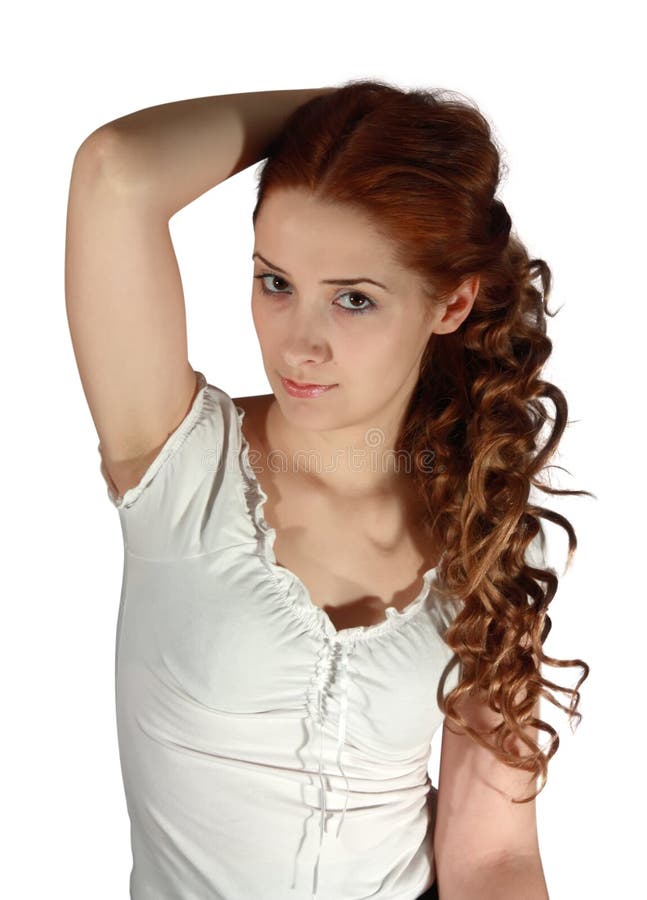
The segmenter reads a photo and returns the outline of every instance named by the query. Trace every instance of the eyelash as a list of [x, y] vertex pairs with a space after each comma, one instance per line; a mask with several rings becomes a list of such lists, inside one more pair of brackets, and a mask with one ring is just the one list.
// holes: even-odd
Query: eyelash
[[[347, 291], [339, 296], [343, 296], [354, 295], [368, 301], [370, 305], [359, 309], [351, 309], [344, 307], [340, 307], [343, 311], [354, 315], [367, 313], [378, 306], [375, 302], [364, 294], [357, 291]], [[277, 278], [282, 281], [285, 281], [282, 277], [273, 273], [263, 273], [253, 277], [260, 280], [261, 291], [268, 296], [275, 296], [285, 291], [273, 291], [266, 288], [264, 281], [265, 278]]]

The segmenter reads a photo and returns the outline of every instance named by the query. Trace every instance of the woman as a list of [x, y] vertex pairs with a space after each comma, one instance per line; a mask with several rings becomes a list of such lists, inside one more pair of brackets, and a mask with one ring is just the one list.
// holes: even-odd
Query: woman
[[[520, 801], [558, 747], [557, 732], [539, 718], [539, 696], [549, 696], [540, 664], [584, 668], [567, 712], [575, 717], [587, 663], [555, 660], [542, 653], [558, 577], [543, 565], [541, 516], [564, 526], [572, 555], [577, 541], [568, 520], [529, 501], [531, 487], [560, 494], [538, 479], [564, 431], [568, 407], [561, 391], [540, 377], [552, 347], [545, 330], [551, 272], [542, 260], [530, 260], [497, 193], [500, 159], [486, 120], [473, 105], [429, 91], [405, 91], [381, 81], [354, 81], [337, 88], [224, 95], [161, 105], [110, 122], [87, 138], [75, 157], [70, 190], [66, 255], [67, 312], [79, 371], [100, 440], [101, 468], [124, 529], [125, 567], [117, 635], [116, 686], [120, 751], [132, 833], [132, 898], [382, 898], [390, 900], [548, 897], [538, 844], [534, 793]], [[233, 399], [188, 363], [182, 287], [168, 228], [170, 216], [213, 186], [263, 158], [254, 225], [252, 315], [272, 393]], [[427, 771], [432, 735], [443, 724], [439, 785], [432, 787]], [[548, 417], [540, 398], [551, 398], [558, 414], [545, 444], [538, 437]], [[538, 729], [552, 735], [547, 753], [538, 745]]]

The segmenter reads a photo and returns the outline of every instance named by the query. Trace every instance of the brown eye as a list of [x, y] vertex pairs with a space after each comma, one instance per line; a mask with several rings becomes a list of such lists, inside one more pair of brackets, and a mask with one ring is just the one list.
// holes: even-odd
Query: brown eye
[[366, 312], [375, 307], [376, 305], [372, 300], [361, 293], [352, 291], [350, 292], [346, 292], [339, 296], [344, 297], [348, 297], [361, 300], [366, 302], [370, 305], [359, 308], [354, 308], [340, 307], [349, 313], [361, 313]]
[[264, 293], [269, 295], [283, 293], [283, 290], [272, 290], [268, 289], [265, 283], [265, 279], [271, 279], [280, 281], [284, 281], [280, 276], [270, 273], [263, 274], [254, 276], [255, 279], [260, 279], [261, 289]]

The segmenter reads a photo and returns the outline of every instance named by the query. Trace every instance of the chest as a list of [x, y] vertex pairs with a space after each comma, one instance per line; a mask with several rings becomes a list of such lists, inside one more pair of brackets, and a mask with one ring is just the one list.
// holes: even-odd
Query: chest
[[393, 607], [400, 612], [417, 598], [424, 586], [423, 574], [438, 563], [440, 551], [430, 535], [422, 503], [410, 486], [396, 495], [360, 501], [354, 498], [334, 497], [308, 479], [284, 466], [269, 463], [273, 442], [268, 437], [267, 418], [273, 395], [235, 399], [234, 403], [244, 410], [243, 439], [247, 442], [256, 479], [267, 496], [262, 512], [267, 524], [275, 531], [274, 554], [278, 564], [294, 573], [306, 587], [312, 603], [325, 611], [337, 630], [380, 623], [386, 619], [386, 607]]
[[299, 474], [267, 464], [266, 443], [258, 438], [258, 418], [246, 416], [244, 435], [255, 463], [253, 467], [257, 482], [268, 497], [261, 511], [267, 523], [276, 532], [273, 548], [277, 564], [293, 572], [306, 587], [312, 603], [325, 611], [337, 630], [380, 623], [385, 620], [387, 607], [393, 607], [400, 612], [419, 596], [424, 584], [422, 575], [437, 562], [420, 504], [412, 504], [411, 494], [361, 500], [330, 495]]
[[340, 505], [334, 508], [297, 486], [278, 479], [264, 488], [269, 497], [264, 508], [265, 519], [276, 532], [274, 548], [277, 563], [295, 573], [307, 588], [312, 602], [325, 610], [337, 630], [384, 621], [386, 608], [392, 606], [401, 611], [418, 596], [423, 586], [423, 573], [435, 563], [424, 544], [424, 536], [409, 524], [396, 509], [354, 509]]

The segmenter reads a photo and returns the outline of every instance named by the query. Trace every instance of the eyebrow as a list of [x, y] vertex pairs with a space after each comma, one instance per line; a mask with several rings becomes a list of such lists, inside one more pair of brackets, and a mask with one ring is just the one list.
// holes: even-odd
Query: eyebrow
[[[323, 284], [330, 284], [346, 286], [352, 285], [365, 282], [377, 285], [386, 291], [390, 292], [386, 285], [372, 279], [363, 277], [348, 279], [335, 278], [331, 279], [325, 279], [320, 282]], [[260, 253], [256, 252], [252, 256], [252, 261], [256, 256], [263, 262], [271, 268], [285, 275], [290, 274], [263, 257]]]

